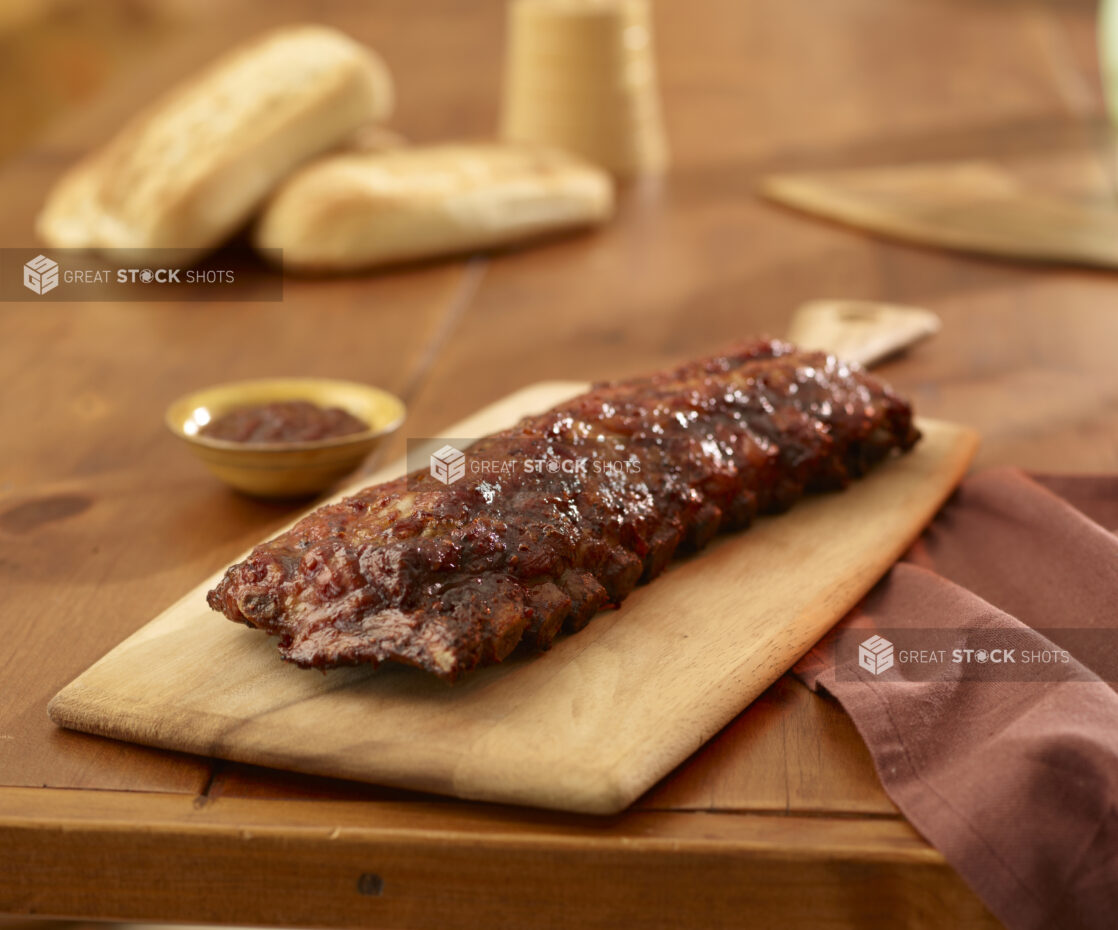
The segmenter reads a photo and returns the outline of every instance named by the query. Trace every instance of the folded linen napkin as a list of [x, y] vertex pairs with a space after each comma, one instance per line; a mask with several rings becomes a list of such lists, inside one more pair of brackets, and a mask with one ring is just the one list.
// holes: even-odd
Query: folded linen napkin
[[1118, 927], [1118, 680], [1118, 478], [1030, 476], [1013, 469], [993, 469], [968, 478], [904, 559], [793, 671], [811, 688], [831, 693], [850, 714], [872, 754], [886, 791], [909, 821], [943, 854], [998, 918], [1013, 930]]

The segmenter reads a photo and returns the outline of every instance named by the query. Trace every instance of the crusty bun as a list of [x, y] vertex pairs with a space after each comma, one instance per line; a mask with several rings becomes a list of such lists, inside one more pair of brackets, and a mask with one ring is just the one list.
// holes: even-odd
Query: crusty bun
[[393, 102], [392, 80], [382, 61], [369, 49], [331, 28], [306, 24], [272, 31], [227, 53], [190, 80], [178, 85], [128, 124], [106, 145], [70, 170], [54, 187], [37, 221], [38, 233], [47, 244], [60, 247], [130, 250], [187, 249], [197, 255], [214, 248], [248, 220], [278, 182], [304, 161], [337, 145], [362, 124], [388, 116]]
[[529, 145], [485, 143], [462, 143], [326, 156], [301, 168], [274, 193], [256, 224], [253, 241], [258, 248], [280, 249], [286, 271], [331, 272], [353, 270], [518, 242], [541, 234], [603, 222], [613, 211], [613, 188], [608, 173], [561, 151]]

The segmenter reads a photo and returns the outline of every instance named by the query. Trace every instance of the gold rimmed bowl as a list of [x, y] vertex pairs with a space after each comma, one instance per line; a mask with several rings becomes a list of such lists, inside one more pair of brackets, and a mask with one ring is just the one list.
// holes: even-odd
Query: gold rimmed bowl
[[[237, 490], [253, 496], [271, 498], [292, 498], [309, 496], [326, 489], [353, 470], [403, 422], [406, 410], [402, 400], [384, 390], [355, 382], [315, 378], [278, 378], [233, 382], [210, 387], [182, 396], [168, 407], [164, 420], [171, 431], [187, 443], [213, 474]], [[308, 441], [252, 443], [206, 437], [201, 431], [207, 424], [236, 409], [286, 401], [308, 401], [322, 408], [339, 407], [368, 425], [365, 431]]]

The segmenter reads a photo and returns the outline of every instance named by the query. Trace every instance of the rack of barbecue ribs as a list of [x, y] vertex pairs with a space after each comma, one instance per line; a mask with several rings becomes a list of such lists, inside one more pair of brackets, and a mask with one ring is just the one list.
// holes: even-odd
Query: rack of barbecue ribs
[[675, 555], [700, 549], [719, 531], [744, 529], [758, 515], [783, 511], [806, 492], [840, 489], [894, 451], [907, 451], [918, 439], [910, 405], [879, 380], [832, 356], [764, 339], [651, 376], [607, 383], [469, 446], [465, 463], [488, 463], [486, 468], [468, 467], [456, 481], [420, 470], [319, 508], [230, 568], [207, 601], [229, 618], [278, 636], [281, 656], [299, 666], [319, 668], [392, 662], [416, 666], [451, 682], [470, 669], [504, 660], [514, 649], [545, 650], [562, 631], [578, 631], [603, 607], [618, 605], [638, 583], [654, 579]]

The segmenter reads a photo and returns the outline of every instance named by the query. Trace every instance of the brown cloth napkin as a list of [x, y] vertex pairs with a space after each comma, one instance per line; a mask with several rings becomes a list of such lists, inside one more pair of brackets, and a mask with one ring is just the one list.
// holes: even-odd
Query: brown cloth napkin
[[[1030, 476], [1013, 469], [995, 469], [968, 478], [904, 559], [793, 671], [812, 689], [829, 691], [849, 713], [870, 750], [886, 791], [905, 816], [946, 858], [1001, 921], [1014, 930], [1118, 927], [1118, 694], [1112, 685], [1118, 678], [1118, 478]], [[1068, 648], [1069, 661], [1041, 666], [905, 662], [901, 651], [908, 636], [922, 642], [952, 636], [963, 646], [999, 644], [1047, 656]], [[894, 663], [883, 672], [863, 669], [851, 644], [876, 633], [892, 640]]]

